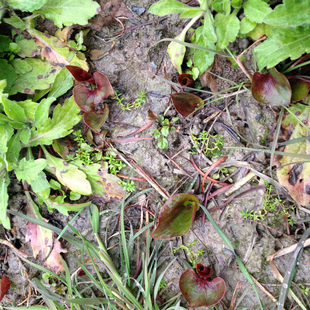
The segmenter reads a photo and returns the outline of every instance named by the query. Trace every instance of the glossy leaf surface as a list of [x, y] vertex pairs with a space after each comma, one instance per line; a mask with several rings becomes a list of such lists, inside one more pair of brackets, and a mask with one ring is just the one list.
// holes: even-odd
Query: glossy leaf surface
[[258, 101], [262, 103], [269, 104], [275, 106], [281, 106], [285, 105], [288, 106], [291, 100], [291, 90], [290, 85], [286, 77], [282, 74], [278, 72], [275, 68], [271, 68], [268, 73], [264, 74], [257, 72], [254, 73], [252, 83], [252, 94], [254, 98]]
[[85, 70], [79, 67], [75, 66], [67, 65], [66, 67], [77, 81], [80, 82], [86, 82], [91, 84], [95, 84], [95, 80], [94, 80], [92, 75]]
[[92, 112], [88, 113], [84, 113], [83, 118], [86, 125], [92, 129], [96, 131], [98, 131], [105, 122], [107, 120], [109, 112], [108, 106], [105, 102], [104, 106], [104, 110], [103, 113], [96, 113]]
[[171, 97], [173, 102], [176, 110], [184, 117], [188, 116], [196, 110], [196, 108], [203, 106], [204, 102], [201, 98], [193, 94], [189, 93], [175, 93], [171, 95]]
[[193, 221], [197, 210], [199, 201], [196, 196], [188, 194], [177, 194], [167, 200], [160, 211], [158, 218], [158, 224], [156, 228], [153, 232], [151, 236], [156, 239], [169, 239], [177, 236], [181, 236], [188, 232]]
[[289, 81], [291, 88], [292, 92], [292, 96], [291, 100], [294, 101], [298, 101], [303, 99], [308, 95], [310, 87], [310, 80], [305, 78], [297, 77], [293, 77], [289, 79]]
[[[277, 170], [277, 176], [280, 184], [288, 189], [289, 192], [293, 199], [302, 205], [310, 204], [310, 162], [299, 163], [305, 160], [298, 157], [298, 155], [310, 156], [310, 145], [309, 140], [302, 140], [298, 142], [286, 145], [284, 152], [296, 154], [297, 156], [283, 156], [279, 161], [277, 165], [283, 167]], [[290, 111], [296, 116], [294, 117], [290, 114], [284, 115], [281, 128], [282, 132], [288, 132], [290, 135], [289, 140], [305, 137], [309, 134], [309, 131], [296, 120], [299, 119], [305, 126], [310, 127], [310, 105], [306, 106], [299, 104], [297, 104], [290, 107]]]
[[214, 272], [213, 268], [209, 266], [204, 266], [203, 264], [199, 263], [197, 264], [196, 265], [196, 270], [199, 276], [206, 279], [212, 276]]
[[[183, 295], [190, 305], [190, 307], [209, 307], [214, 305], [218, 303], [223, 297], [226, 291], [226, 287], [225, 282], [222, 278], [218, 277], [211, 280], [206, 279], [198, 276], [193, 269], [187, 269], [181, 276], [179, 282], [180, 289]], [[200, 267], [196, 269], [207, 269], [211, 269], [213, 274], [213, 269], [210, 267]]]

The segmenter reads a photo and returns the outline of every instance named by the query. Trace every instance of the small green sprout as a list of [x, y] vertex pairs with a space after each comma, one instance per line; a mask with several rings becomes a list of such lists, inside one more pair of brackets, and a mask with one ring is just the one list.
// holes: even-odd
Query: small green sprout
[[181, 249], [186, 250], [189, 256], [188, 261], [193, 265], [191, 266], [196, 267], [196, 264], [200, 262], [200, 255], [201, 257], [204, 253], [204, 251], [205, 250], [201, 249], [196, 252], [195, 253], [192, 249], [193, 246], [197, 246], [197, 240], [194, 239], [193, 242], [189, 243], [188, 243], [185, 245], [181, 244], [179, 247], [175, 247], [173, 248], [173, 252], [175, 253]]
[[172, 125], [179, 119], [178, 117], [174, 117], [170, 123], [169, 119], [168, 119], [161, 115], [159, 115], [157, 120], [161, 127], [158, 129], [153, 129], [154, 133], [154, 137], [155, 139], [159, 139], [158, 142], [158, 147], [161, 149], [166, 149], [168, 146], [168, 141], [166, 138], [169, 134], [170, 131], [174, 131], [177, 129]]
[[[222, 154], [224, 139], [222, 136], [218, 135], [209, 135], [207, 131], [203, 131], [199, 133], [198, 137], [194, 135], [191, 136], [193, 144], [193, 148], [197, 150], [198, 149], [202, 148], [202, 152], [208, 157], [214, 158], [218, 158], [222, 156]], [[197, 154], [197, 152], [193, 151], [188, 152], [191, 154]]]
[[127, 184], [127, 181], [120, 181], [119, 183], [122, 187], [126, 189], [127, 192], [131, 193], [135, 191], [136, 190], [134, 182], [131, 180], [129, 180]]
[[129, 111], [133, 109], [135, 109], [135, 110], [143, 106], [141, 105], [146, 102], [145, 96], [146, 94], [145, 92], [141, 92], [137, 99], [130, 103], [125, 103], [123, 102], [124, 98], [120, 98], [121, 94], [116, 91], [115, 92], [115, 97], [112, 98], [116, 100], [117, 100], [117, 105], [119, 105], [124, 113], [125, 111]]

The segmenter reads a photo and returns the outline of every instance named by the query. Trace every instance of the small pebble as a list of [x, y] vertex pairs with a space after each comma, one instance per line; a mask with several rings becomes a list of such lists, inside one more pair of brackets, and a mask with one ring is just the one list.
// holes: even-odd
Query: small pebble
[[261, 114], [260, 114], [256, 116], [255, 119], [256, 120], [258, 121], [261, 120], [262, 116]]
[[142, 15], [145, 11], [145, 8], [144, 8], [133, 6], [131, 9], [132, 11], [138, 15]]

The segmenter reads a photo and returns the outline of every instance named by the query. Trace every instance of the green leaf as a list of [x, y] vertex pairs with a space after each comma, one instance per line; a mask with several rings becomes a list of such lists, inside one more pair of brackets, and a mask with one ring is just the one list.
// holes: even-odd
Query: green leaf
[[159, 239], [169, 239], [177, 236], [181, 236], [185, 234], [189, 230], [196, 213], [196, 211], [199, 207], [198, 204], [199, 202], [196, 196], [188, 194], [178, 194], [169, 198], [165, 203], [161, 209], [158, 218], [158, 224], [156, 228], [152, 233], [152, 238]]
[[25, 181], [28, 183], [38, 178], [40, 173], [47, 165], [47, 160], [45, 159], [30, 160], [26, 160], [26, 158], [21, 159], [15, 167], [14, 165], [14, 171], [18, 180], [21, 181]]
[[166, 149], [168, 146], [168, 142], [166, 138], [165, 137], [161, 137], [158, 141], [158, 147], [161, 149]]
[[252, 22], [261, 23], [264, 19], [272, 10], [269, 6], [268, 4], [261, 0], [248, 0], [244, 5], [244, 13], [247, 18]]
[[5, 93], [9, 92], [14, 83], [18, 76], [13, 67], [9, 64], [8, 65], [8, 61], [4, 59], [0, 59], [0, 80], [4, 80], [5, 79], [7, 81], [7, 85], [5, 89], [4, 90]]
[[1, 124], [0, 127], [0, 137], [1, 135], [0, 144], [0, 156], [4, 157], [8, 149], [7, 144], [14, 132], [14, 129], [8, 124]]
[[265, 67], [270, 68], [289, 57], [293, 60], [298, 58], [305, 52], [310, 53], [310, 25], [308, 24], [304, 26], [299, 26], [295, 28], [276, 28], [271, 30], [271, 36], [265, 41], [254, 49], [257, 56], [257, 61], [260, 69], [263, 69]]
[[[217, 37], [215, 32], [213, 15], [208, 11], [207, 11], [204, 16], [203, 35], [206, 39], [207, 40], [211, 42], [217, 42]], [[197, 31], [200, 27], [195, 32], [197, 35]], [[209, 45], [205, 47], [207, 47], [210, 45], [206, 44]], [[215, 47], [212, 48], [215, 49]]]
[[5, 166], [5, 162], [3, 158], [0, 158], [0, 223], [7, 229], [11, 229], [10, 225], [10, 221], [6, 213], [7, 208], [8, 204], [8, 199], [9, 197], [7, 192], [7, 188], [10, 182], [10, 180], [8, 176], [8, 173]]
[[88, 20], [100, 12], [100, 8], [99, 4], [91, 0], [49, 0], [39, 9], [34, 12], [34, 14], [43, 14], [47, 18], [53, 20], [56, 26], [60, 28], [64, 26], [70, 26], [74, 24], [84, 25], [88, 24]]
[[239, 9], [242, 7], [243, 0], [231, 0], [231, 3], [232, 7]]
[[87, 180], [86, 175], [83, 171], [79, 170], [76, 166], [66, 162], [63, 159], [57, 158], [49, 154], [43, 146], [44, 153], [49, 166], [52, 172], [56, 176], [60, 183], [67, 187], [73, 191], [82, 195], [90, 195], [92, 192], [91, 186], [89, 181]]
[[49, 1], [50, 0], [10, 0], [6, 0], [7, 4], [11, 6], [15, 9], [17, 9], [23, 11], [28, 11], [32, 12], [42, 7], [45, 3]]
[[[171, 59], [172, 63], [177, 70], [178, 70], [179, 74], [182, 74], [182, 69], [181, 67], [184, 59], [185, 51], [186, 53], [186, 48], [185, 46], [178, 43], [172, 41], [168, 46], [167, 51]], [[184, 32], [180, 33], [175, 39], [177, 39], [184, 42], [186, 33]]]
[[20, 135], [20, 141], [25, 144], [28, 143], [29, 139], [31, 135], [31, 131], [30, 128], [25, 128], [21, 130]]
[[64, 67], [61, 70], [57, 76], [49, 91], [48, 97], [53, 97], [57, 98], [66, 93], [73, 85], [73, 78], [70, 72]]
[[225, 13], [226, 16], [230, 14], [231, 9], [230, 4], [230, 0], [214, 0], [212, 4], [213, 9], [218, 12], [221, 13]]
[[17, 101], [16, 104], [21, 107], [24, 111], [28, 122], [32, 122], [34, 119], [35, 112], [37, 109], [39, 104], [38, 103], [31, 100], [26, 100], [24, 101]]
[[44, 125], [45, 121], [48, 119], [49, 113], [50, 110], [49, 110], [51, 103], [55, 101], [57, 99], [53, 97], [49, 97], [51, 98], [48, 98], [41, 100], [40, 104], [38, 105], [34, 115], [34, 121], [33, 125]]
[[4, 35], [0, 35], [0, 50], [1, 54], [3, 52], [8, 52], [10, 49], [10, 43], [12, 43], [12, 41], [9, 37]]
[[11, 137], [7, 144], [8, 149], [6, 154], [6, 158], [8, 165], [8, 169], [9, 171], [13, 169], [12, 168], [11, 165], [17, 163], [19, 159], [19, 154], [21, 149], [21, 145], [19, 137], [20, 137], [20, 133], [19, 130], [16, 134]]
[[242, 19], [240, 23], [240, 33], [243, 34], [247, 34], [255, 28], [256, 24], [256, 23], [251, 21], [246, 17], [242, 18]]
[[154, 138], [156, 139], [160, 138], [161, 135], [159, 130], [156, 129], [155, 133], [154, 134]]
[[205, 12], [199, 8], [198, 8], [193, 7], [188, 10], [184, 12], [180, 15], [180, 18], [193, 18], [199, 15], [200, 14]]
[[[8, 24], [16, 28], [21, 30], [25, 30], [25, 26], [24, 23], [20, 17], [16, 16], [12, 16], [9, 18], [4, 18], [3, 21]], [[24, 0], [23, 2], [25, 2]]]
[[188, 11], [191, 7], [178, 1], [174, 0], [161, 0], [149, 7], [149, 12], [156, 15], [161, 16], [163, 16], [175, 13], [182, 13]]
[[[214, 60], [215, 54], [210, 52], [196, 49], [194, 49], [194, 55], [193, 59], [195, 67], [199, 68], [199, 73], [201, 74], [211, 66]], [[201, 26], [196, 29], [195, 35], [195, 39], [194, 44], [200, 45], [201, 46], [210, 48], [215, 49], [215, 44], [209, 40], [204, 36], [208, 33], [205, 30], [204, 26]], [[211, 33], [209, 33], [210, 37]]]
[[309, 23], [310, 9], [310, 0], [284, 0], [282, 5], [277, 5], [275, 9], [264, 18], [264, 23], [276, 26], [286, 27], [289, 26], [299, 26], [306, 23]]
[[36, 56], [38, 53], [38, 48], [34, 40], [27, 40], [25, 39], [18, 42], [17, 43], [17, 44], [20, 49], [17, 54], [22, 58], [31, 57], [29, 58]]
[[218, 39], [218, 43], [217, 44], [220, 49], [224, 49], [228, 46], [229, 42], [233, 42], [236, 38], [238, 34], [240, 27], [240, 22], [238, 18], [236, 17], [234, 13], [230, 14], [231, 15], [226, 16], [220, 13], [218, 13], [215, 18], [216, 34]]
[[163, 136], [167, 137], [169, 134], [169, 126], [164, 126], [163, 128], [162, 126], [161, 132]]
[[36, 179], [35, 179], [30, 182], [29, 183], [33, 191], [40, 197], [44, 200], [45, 200], [49, 197], [50, 193], [50, 186], [48, 181], [47, 181], [45, 173], [43, 171], [39, 173]]
[[73, 96], [66, 100], [62, 107], [59, 103], [54, 110], [52, 118], [48, 118], [44, 124], [44, 125], [37, 124], [37, 129], [32, 128], [31, 136], [26, 146], [35, 146], [41, 144], [48, 145], [52, 144], [53, 140], [63, 137], [67, 135], [72, 131], [71, 128], [77, 124], [81, 120], [81, 116], [78, 114], [81, 109], [74, 103]]
[[15, 70], [18, 76], [14, 84], [8, 93], [11, 95], [18, 93], [34, 94], [35, 90], [48, 89], [54, 81], [58, 73], [61, 69], [60, 67], [52, 66], [48, 63], [38, 59], [28, 58], [24, 60], [18, 59], [13, 59], [11, 63]]
[[89, 202], [78, 204], [73, 204], [62, 202], [64, 203], [58, 203], [57, 200], [60, 196], [56, 197], [57, 196], [51, 196], [44, 202], [46, 203], [48, 207], [48, 211], [51, 212], [55, 209], [59, 211], [61, 213], [66, 216], [70, 216], [69, 215], [68, 211], [72, 211], [77, 212], [89, 205], [92, 203], [90, 202]]
[[105, 170], [101, 170], [102, 168], [100, 164], [86, 165], [79, 161], [75, 161], [71, 163], [77, 166], [80, 170], [84, 172], [87, 176], [88, 181], [90, 182], [93, 194], [96, 197], [101, 197], [108, 201], [112, 198], [122, 199], [124, 195], [124, 189], [119, 184], [120, 180], [117, 176], [110, 174]]
[[12, 101], [3, 96], [2, 99], [2, 103], [4, 107], [4, 110], [8, 117], [17, 122], [22, 123], [26, 123], [27, 121], [26, 115], [24, 109], [17, 104], [16, 101]]

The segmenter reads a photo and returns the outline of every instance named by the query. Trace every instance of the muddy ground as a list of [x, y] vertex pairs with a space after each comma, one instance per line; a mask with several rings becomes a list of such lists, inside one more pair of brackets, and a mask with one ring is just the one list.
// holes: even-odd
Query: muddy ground
[[[160, 151], [155, 140], [142, 141], [131, 143], [114, 143], [116, 149], [137, 162], [164, 188], [171, 194], [183, 192], [187, 189], [192, 181], [166, 157], [176, 154], [189, 158], [189, 152], [192, 148], [191, 131], [196, 135], [201, 131], [211, 129], [211, 134], [217, 134], [224, 137], [224, 148], [221, 155], [228, 155], [226, 167], [232, 166], [238, 167], [247, 161], [261, 174], [271, 176], [268, 168], [270, 159], [261, 153], [225, 148], [229, 147], [252, 146], [247, 141], [269, 146], [270, 136], [275, 126], [278, 111], [262, 105], [253, 99], [250, 92], [241, 92], [236, 101], [236, 96], [231, 96], [213, 103], [214, 107], [206, 106], [194, 120], [182, 118], [175, 110], [169, 98], [171, 90], [170, 84], [162, 79], [166, 78], [175, 82], [178, 75], [166, 52], [167, 42], [153, 46], [159, 39], [176, 37], [186, 22], [173, 15], [163, 18], [149, 14], [148, 9], [153, 2], [149, 0], [124, 1], [127, 6], [119, 15], [118, 22], [107, 13], [101, 21], [96, 21], [86, 39], [87, 53], [91, 70], [104, 73], [110, 80], [115, 90], [122, 94], [127, 102], [131, 102], [139, 96], [141, 92], [146, 92], [146, 101], [141, 108], [123, 113], [114, 100], [109, 103], [110, 112], [108, 120], [102, 128], [108, 130], [113, 139], [128, 135], [149, 122], [148, 110], [171, 117], [179, 116], [178, 130], [169, 136], [169, 148]], [[283, 247], [291, 245], [295, 242], [280, 232], [286, 232], [284, 217], [268, 218], [262, 222], [276, 230], [271, 230], [257, 223], [244, 220], [240, 214], [241, 211], [262, 209], [265, 192], [261, 190], [246, 195], [233, 201], [219, 219], [222, 211], [217, 211], [211, 214], [235, 247], [236, 252], [245, 264], [248, 270], [276, 299], [279, 295], [280, 283], [276, 278], [267, 257]], [[217, 275], [221, 274], [226, 283], [227, 291], [223, 300], [223, 309], [228, 309], [237, 283], [241, 283], [242, 287], [237, 296], [237, 300], [246, 289], [248, 291], [236, 309], [260, 309], [255, 293], [235, 262], [232, 254], [209, 222], [201, 223], [201, 214], [199, 212], [190, 232], [183, 237], [171, 240], [163, 255], [184, 257], [184, 252], [174, 253], [173, 248], [181, 243], [185, 244], [197, 239], [197, 249], [204, 249], [209, 255], [211, 263], [205, 254], [200, 261], [206, 265], [212, 264]], [[30, 278], [37, 274], [33, 268], [20, 262], [13, 252], [9, 250], [7, 259], [2, 265], [2, 269], [14, 284], [7, 294], [5, 304], [11, 305], [8, 300], [18, 303], [22, 302], [28, 295], [29, 285], [23, 276], [23, 266], [27, 267]], [[225, 79], [215, 77], [207, 90], [224, 90], [234, 85], [227, 80], [238, 84], [242, 81], [246, 81], [246, 77], [239, 68], [232, 68], [225, 58], [218, 57], [212, 72]], [[12, 242], [21, 250], [29, 254], [31, 250], [29, 244], [25, 242], [26, 223], [18, 217], [12, 217], [12, 225], [16, 230], [12, 236]], [[166, 284], [173, 280], [172, 284], [162, 296], [163, 299], [179, 294], [178, 279], [185, 268], [177, 260], [165, 276]], [[294, 282], [307, 285], [310, 265], [310, 251], [305, 249]], [[13, 182], [10, 191], [9, 209], [20, 210], [25, 204], [25, 197], [19, 184]], [[73, 226], [93, 242], [87, 209], [74, 221]], [[73, 258], [79, 259], [79, 251], [64, 242], [67, 253], [63, 255], [72, 273], [78, 268]], [[44, 212], [44, 216], [62, 228], [73, 218], [74, 214], [65, 217], [56, 211], [51, 214]], [[108, 223], [106, 215], [101, 217], [102, 237], [110, 236], [115, 225], [114, 218]], [[215, 159], [194, 155], [195, 161], [204, 172]], [[231, 45], [231, 51], [241, 52], [251, 44], [251, 40], [243, 39]], [[255, 176], [252, 180], [236, 192], [242, 192], [254, 186], [263, 184], [264, 177]], [[274, 260], [279, 271], [283, 275], [288, 265], [289, 255]], [[266, 310], [271, 309], [275, 303], [258, 287], [259, 294]], [[226, 112], [206, 123], [202, 121], [219, 109], [223, 110], [229, 104], [230, 120]], [[192, 175], [196, 172], [188, 162], [177, 157], [175, 159], [185, 171]], [[304, 227], [295, 225], [290, 230], [292, 238], [298, 238]], [[155, 124], [136, 137], [152, 137]], [[253, 60], [249, 51], [245, 65], [253, 74]], [[101, 210], [115, 210], [116, 203], [100, 204]], [[224, 128], [228, 127], [239, 133], [242, 138], [235, 138]], [[137, 191], [149, 187], [148, 183], [136, 182]], [[306, 212], [291, 213], [292, 218], [305, 218]], [[245, 168], [233, 177], [234, 183], [243, 177]], [[114, 36], [117, 32], [122, 30], [121, 22], [125, 29], [135, 26], [139, 27]], [[220, 206], [228, 198], [224, 195], [215, 197]], [[288, 197], [284, 190], [279, 190], [280, 197], [284, 200]], [[150, 208], [158, 214], [158, 204], [154, 202]], [[127, 216], [139, 216], [140, 211], [131, 211]], [[138, 25], [151, 21], [152, 24], [143, 26]], [[214, 207], [212, 200], [208, 205], [209, 209]], [[129, 173], [130, 169], [124, 169], [123, 174]], [[103, 1], [102, 6], [107, 5], [108, 1]], [[186, 302], [182, 299], [182, 303], [186, 308]], [[47, 29], [52, 32], [56, 29]]]

